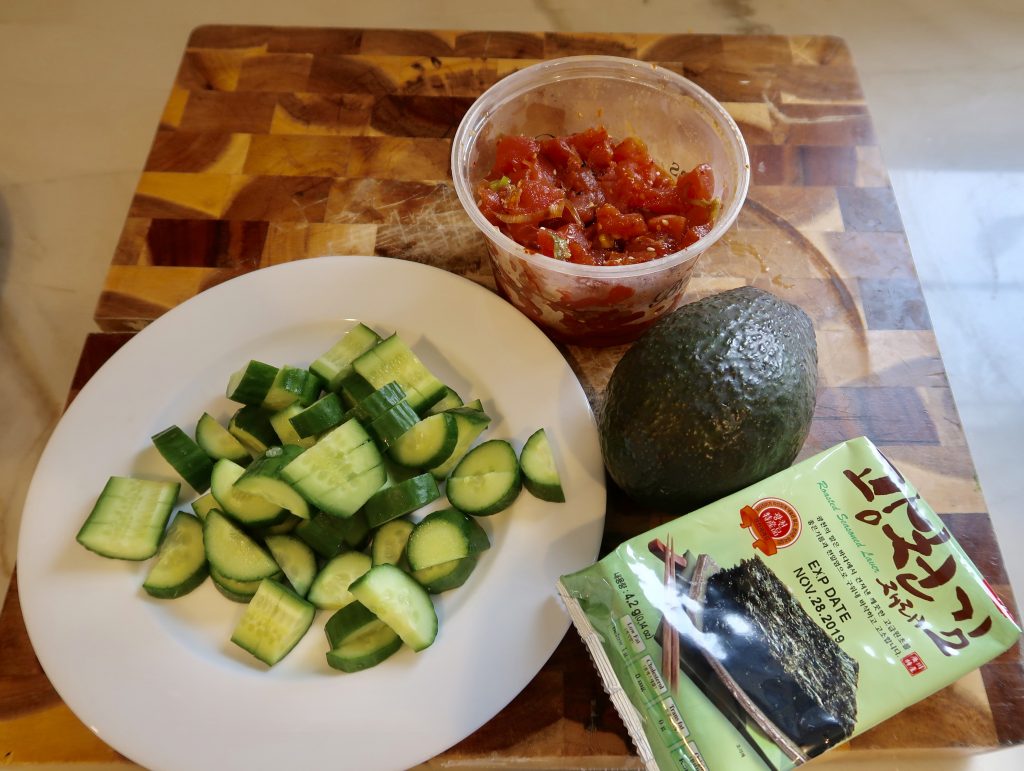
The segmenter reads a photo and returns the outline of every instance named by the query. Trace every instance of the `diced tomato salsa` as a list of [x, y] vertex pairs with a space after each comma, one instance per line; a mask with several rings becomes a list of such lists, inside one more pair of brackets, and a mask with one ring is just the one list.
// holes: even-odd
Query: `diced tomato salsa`
[[712, 168], [705, 163], [675, 178], [652, 160], [644, 143], [633, 136], [616, 143], [602, 126], [569, 136], [537, 139], [506, 134], [498, 139], [493, 169], [476, 191], [482, 214], [508, 236], [529, 250], [569, 262], [594, 265], [619, 265], [641, 263], [670, 254], [693, 244], [711, 230], [721, 203], [715, 196]]

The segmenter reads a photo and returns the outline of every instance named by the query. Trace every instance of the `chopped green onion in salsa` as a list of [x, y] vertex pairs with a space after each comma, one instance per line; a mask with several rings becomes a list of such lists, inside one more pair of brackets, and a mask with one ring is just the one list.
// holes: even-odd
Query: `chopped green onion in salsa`
[[537, 139], [525, 136], [502, 135], [497, 141], [495, 162], [490, 174], [477, 187], [478, 204], [485, 218], [526, 249], [564, 261], [594, 265], [620, 265], [646, 262], [679, 251], [709, 233], [722, 204], [714, 195], [714, 179], [711, 167], [703, 163], [676, 178], [653, 161], [644, 142], [632, 136], [616, 143], [602, 126], [571, 135]]

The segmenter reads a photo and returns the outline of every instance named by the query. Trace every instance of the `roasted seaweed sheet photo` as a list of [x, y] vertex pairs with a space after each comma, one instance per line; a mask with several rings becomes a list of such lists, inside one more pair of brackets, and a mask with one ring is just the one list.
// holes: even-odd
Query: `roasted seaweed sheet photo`
[[[664, 648], [667, 632], [678, 639], [678, 664], [739, 730], [746, 733], [760, 732], [777, 745], [793, 762], [802, 763], [850, 737], [856, 724], [858, 665], [808, 614], [782, 581], [756, 555], [728, 568], [720, 568], [709, 555], [687, 553], [673, 571], [675, 592], [680, 599], [679, 609], [666, 609], [666, 617], [656, 635]], [[664, 556], [660, 542], [651, 542], [650, 549], [660, 557]]]

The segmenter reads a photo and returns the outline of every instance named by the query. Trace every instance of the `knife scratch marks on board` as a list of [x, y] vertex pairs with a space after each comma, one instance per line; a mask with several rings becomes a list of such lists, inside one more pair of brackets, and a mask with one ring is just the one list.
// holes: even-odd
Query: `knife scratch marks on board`
[[388, 224], [379, 226], [376, 248], [378, 254], [443, 264], [453, 271], [459, 273], [480, 271], [486, 254], [486, 248], [481, 235], [463, 213], [429, 205], [419, 210], [414, 218], [403, 217], [389, 220]]
[[[325, 195], [314, 200], [307, 200], [300, 194], [291, 194], [290, 199], [301, 218], [300, 221], [308, 223], [322, 222], [322, 213], [329, 197]], [[306, 213], [311, 209], [316, 210], [321, 216], [314, 215], [310, 216]]]

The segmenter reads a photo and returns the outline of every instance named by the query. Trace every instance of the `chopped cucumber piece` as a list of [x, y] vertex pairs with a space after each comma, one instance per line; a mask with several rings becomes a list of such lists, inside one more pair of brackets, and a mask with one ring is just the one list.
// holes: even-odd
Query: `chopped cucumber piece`
[[208, 413], [204, 412], [197, 423], [195, 434], [196, 442], [209, 457], [214, 460], [225, 458], [244, 465], [251, 461], [251, 456], [247, 448], [227, 429]]
[[305, 520], [286, 511], [282, 513], [283, 519], [273, 524], [247, 528], [254, 536], [263, 537], [271, 535], [278, 535], [290, 533], [301, 523]]
[[353, 373], [353, 362], [360, 356], [380, 343], [381, 337], [366, 325], [359, 323], [349, 331], [327, 351], [313, 362], [310, 369], [324, 380], [329, 391], [336, 391], [343, 380]]
[[343, 532], [343, 541], [345, 545], [352, 549], [362, 549], [369, 541], [369, 537], [371, 533], [371, 529], [364, 511], [365, 510], [361, 509], [352, 516], [343, 518], [334, 517], [341, 521]]
[[463, 406], [465, 404], [458, 393], [448, 386], [445, 386], [444, 394], [441, 399], [426, 411], [429, 414], [435, 414]]
[[432, 475], [428, 473], [419, 475], [380, 489], [366, 503], [364, 509], [370, 527], [376, 527], [410, 513], [432, 502], [440, 497], [440, 492]]
[[531, 435], [525, 444], [520, 456], [520, 464], [524, 485], [529, 492], [539, 499], [554, 502], [564, 502], [565, 498], [556, 464], [544, 428]]
[[398, 565], [402, 564], [409, 538], [414, 528], [413, 522], [403, 519], [395, 519], [385, 523], [375, 531], [371, 546], [372, 565], [387, 564]]
[[209, 569], [210, 577], [218, 592], [230, 600], [244, 604], [250, 601], [258, 589], [262, 579], [251, 581], [238, 581], [224, 576], [211, 566]]
[[446, 491], [450, 502], [462, 511], [479, 516], [492, 515], [505, 509], [517, 498], [522, 486], [518, 460], [515, 452], [509, 443], [503, 440], [490, 440], [472, 449], [459, 463], [448, 480]]
[[215, 463], [211, 481], [211, 491], [221, 510], [239, 522], [248, 526], [256, 526], [273, 524], [283, 519], [283, 509], [279, 504], [272, 502], [261, 496], [238, 488], [236, 484], [247, 470], [227, 459], [220, 459]]
[[246, 366], [231, 375], [226, 390], [227, 398], [245, 405], [260, 405], [265, 399], [277, 376], [278, 368], [252, 359]]
[[289, 535], [270, 535], [265, 538], [265, 542], [274, 559], [295, 591], [302, 597], [306, 596], [316, 575], [317, 569], [316, 555], [310, 547], [297, 537]]
[[185, 595], [200, 585], [208, 574], [201, 521], [194, 516], [180, 511], [172, 522], [157, 552], [156, 558], [151, 567], [143, 584], [144, 590], [154, 598], [171, 599]]
[[210, 510], [219, 506], [219, 505], [211, 492], [207, 492], [192, 502], [191, 507], [196, 515], [201, 521], [205, 519]]
[[326, 434], [313, 446], [282, 469], [281, 475], [313, 505], [335, 516], [352, 516], [387, 480], [380, 453], [358, 421], [350, 420]]
[[351, 415], [362, 422], [365, 426], [405, 399], [405, 390], [396, 382], [390, 382], [363, 398], [352, 407]]
[[394, 654], [402, 645], [401, 637], [358, 602], [353, 602], [335, 613], [327, 622], [325, 629], [330, 647], [326, 657], [330, 667], [347, 672], [355, 672], [372, 667]]
[[336, 393], [329, 393], [290, 418], [290, 423], [297, 434], [303, 438], [315, 436], [326, 432], [342, 423], [345, 412], [340, 399]]
[[202, 494], [209, 489], [213, 463], [210, 458], [198, 444], [177, 426], [173, 425], [159, 432], [150, 438], [160, 454], [189, 485], [198, 493]]
[[286, 482], [280, 476], [281, 469], [301, 454], [304, 449], [294, 445], [287, 445], [283, 447], [270, 447], [265, 454], [254, 461], [234, 483], [233, 492], [235, 497], [241, 494], [253, 495], [284, 509], [303, 519], [311, 517], [307, 501]]
[[357, 373], [353, 372], [341, 380], [338, 386], [335, 390], [341, 397], [344, 404], [349, 408], [353, 408], [361, 401], [373, 393], [375, 388]]
[[330, 559], [340, 553], [345, 545], [345, 537], [347, 530], [345, 526], [345, 519], [318, 511], [310, 520], [302, 522], [295, 530], [295, 535], [312, 548], [317, 554], [326, 559]]
[[180, 483], [112, 476], [107, 482], [96, 503], [75, 538], [82, 546], [104, 557], [137, 561], [151, 558], [157, 551], [167, 522], [180, 490]]
[[272, 557], [250, 537], [218, 510], [214, 509], [210, 511], [204, 523], [203, 535], [206, 554], [211, 570], [227, 578], [245, 582], [258, 580], [274, 575], [279, 571], [279, 567]]
[[319, 395], [321, 388], [321, 381], [316, 375], [308, 370], [286, 365], [279, 369], [269, 390], [262, 402], [262, 406], [273, 411], [279, 411], [295, 403], [305, 406], [313, 403]]
[[344, 607], [356, 599], [349, 591], [350, 585], [372, 567], [371, 557], [363, 553], [354, 551], [341, 554], [328, 561], [316, 576], [307, 594], [307, 599], [320, 609], [336, 609]]
[[424, 469], [435, 467], [446, 461], [450, 457], [456, 446], [459, 433], [455, 417], [448, 413], [440, 413], [421, 420], [397, 438], [390, 446], [390, 456], [396, 463], [408, 467]]
[[396, 382], [405, 390], [407, 402], [418, 412], [424, 411], [441, 399], [445, 393], [445, 385], [435, 377], [397, 334], [393, 334], [373, 348], [362, 355], [353, 362], [354, 369], [377, 389], [392, 381]]
[[480, 409], [467, 406], [450, 410], [449, 414], [455, 419], [458, 435], [456, 444], [447, 460], [429, 469], [436, 479], [443, 479], [447, 477], [466, 453], [474, 441], [480, 436], [490, 423], [491, 418]]
[[258, 456], [277, 443], [276, 433], [270, 422], [272, 412], [261, 407], [249, 405], [239, 409], [229, 420], [228, 430], [234, 436], [246, 447], [253, 456]]
[[384, 448], [391, 448], [401, 436], [419, 422], [419, 416], [415, 410], [405, 399], [398, 403], [371, 421], [368, 425], [369, 431]]
[[473, 554], [459, 559], [450, 561], [412, 572], [412, 576], [431, 594], [438, 594], [462, 586], [476, 567], [480, 554]]
[[350, 592], [385, 624], [396, 632], [402, 640], [416, 652], [431, 646], [437, 634], [437, 617], [430, 597], [424, 588], [405, 572], [393, 565], [379, 565], [373, 567], [349, 587]]
[[278, 436], [281, 445], [293, 445], [307, 449], [316, 443], [316, 436], [301, 437], [292, 425], [290, 419], [303, 411], [306, 408], [297, 402], [270, 416], [269, 421], [274, 431]]
[[490, 544], [487, 535], [476, 521], [454, 508], [449, 508], [431, 513], [415, 526], [409, 538], [406, 552], [409, 564], [413, 572], [476, 554], [489, 548]]
[[267, 665], [272, 666], [290, 652], [310, 627], [315, 616], [315, 607], [273, 579], [265, 579], [260, 585], [234, 630], [231, 640]]

